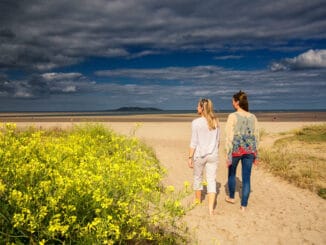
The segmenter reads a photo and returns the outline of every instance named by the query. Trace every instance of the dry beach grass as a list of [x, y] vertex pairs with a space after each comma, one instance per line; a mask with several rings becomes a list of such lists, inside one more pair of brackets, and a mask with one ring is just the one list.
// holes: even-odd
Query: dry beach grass
[[[253, 169], [252, 178], [252, 191], [249, 203], [248, 210], [244, 213], [240, 212], [239, 205], [239, 187], [241, 183], [240, 170], [238, 168], [238, 190], [235, 204], [229, 204], [224, 201], [226, 194], [227, 169], [224, 163], [224, 135], [225, 115], [221, 115], [222, 140], [220, 150], [220, 156], [217, 177], [218, 194], [216, 207], [217, 215], [210, 217], [207, 210], [207, 198], [187, 214], [184, 219], [193, 235], [193, 244], [303, 244], [326, 244], [326, 202], [315, 193], [295, 186], [277, 176], [273, 175], [262, 166]], [[93, 117], [70, 117], [38, 117], [28, 118], [19, 116], [10, 118], [2, 113], [0, 121], [15, 121], [19, 127], [23, 127], [32, 125], [44, 128], [67, 128], [77, 123], [96, 121], [120, 133], [128, 135], [133, 133], [154, 149], [160, 162], [169, 171], [164, 183], [173, 185], [177, 188], [182, 188], [185, 181], [192, 182], [192, 171], [187, 166], [187, 156], [191, 130], [190, 121], [195, 118], [196, 114], [176, 115], [146, 115], [119, 117], [102, 117], [95, 121]], [[285, 115], [277, 114], [261, 114], [258, 118], [264, 134], [262, 138], [261, 147], [271, 148], [276, 140], [285, 136], [280, 134], [298, 129], [304, 126], [321, 124], [326, 122], [325, 113], [295, 114], [289, 113]], [[192, 194], [185, 202], [186, 204], [193, 201]], [[312, 149], [317, 149], [318, 145], [311, 145]]]
[[[276, 175], [285, 179], [297, 186], [311, 190], [326, 200], [326, 167], [325, 163], [326, 159], [326, 154], [324, 149], [326, 149], [326, 123], [289, 131], [285, 133], [281, 134], [280, 138], [274, 142], [273, 146], [267, 147], [261, 147], [260, 152], [260, 158], [266, 168]], [[268, 134], [262, 137], [269, 137]]]

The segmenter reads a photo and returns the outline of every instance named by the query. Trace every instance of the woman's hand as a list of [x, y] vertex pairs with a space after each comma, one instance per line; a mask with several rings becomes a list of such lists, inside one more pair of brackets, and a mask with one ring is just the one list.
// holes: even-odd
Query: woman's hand
[[226, 161], [226, 166], [229, 167], [231, 166], [231, 162], [228, 158]]
[[259, 164], [259, 162], [257, 158], [256, 158], [253, 163], [255, 167], [256, 165], [256, 168]]
[[193, 160], [194, 159], [190, 158], [188, 160], [188, 166], [189, 168], [193, 168]]

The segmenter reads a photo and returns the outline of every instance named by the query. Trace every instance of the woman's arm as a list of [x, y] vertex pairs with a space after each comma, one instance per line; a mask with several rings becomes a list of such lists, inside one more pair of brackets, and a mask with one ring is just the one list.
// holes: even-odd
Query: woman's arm
[[193, 120], [192, 125], [192, 129], [190, 145], [189, 149], [188, 162], [188, 166], [191, 168], [193, 168], [193, 160], [195, 152], [196, 146], [197, 148], [198, 141], [198, 137], [197, 132], [198, 134], [195, 123]]
[[255, 115], [255, 128], [254, 132], [256, 141], [256, 148], [258, 149], [260, 138], [259, 130], [258, 121]]
[[258, 165], [259, 161], [258, 160], [258, 150], [260, 138], [258, 123], [258, 121], [255, 115], [255, 120], [254, 124], [255, 123], [254, 127], [255, 127], [254, 133], [256, 142], [256, 154], [254, 162], [254, 165]]
[[227, 119], [226, 126], [225, 125], [226, 139], [225, 143], [226, 157], [227, 164], [228, 166], [231, 164], [232, 156], [232, 151], [233, 145], [232, 145], [234, 134], [234, 126], [236, 122], [236, 118], [234, 114], [230, 114]]
[[189, 151], [188, 162], [188, 166], [191, 168], [193, 168], [193, 159], [195, 151], [195, 148], [191, 148], [190, 146]]

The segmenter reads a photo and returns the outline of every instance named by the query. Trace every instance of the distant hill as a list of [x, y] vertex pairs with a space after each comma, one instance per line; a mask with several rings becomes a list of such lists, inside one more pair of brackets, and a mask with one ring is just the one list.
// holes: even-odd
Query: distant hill
[[114, 111], [125, 112], [131, 112], [135, 111], [139, 112], [146, 111], [164, 111], [162, 110], [157, 108], [149, 107], [121, 107], [119, 108], [114, 110]]

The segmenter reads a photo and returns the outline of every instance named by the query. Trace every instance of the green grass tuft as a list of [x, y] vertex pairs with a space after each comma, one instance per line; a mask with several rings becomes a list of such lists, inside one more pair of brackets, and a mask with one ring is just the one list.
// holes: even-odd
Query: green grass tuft
[[322, 142], [326, 142], [326, 124], [321, 124], [323, 125], [317, 125], [306, 127], [300, 130], [295, 133], [294, 139], [305, 142], [309, 143]]

